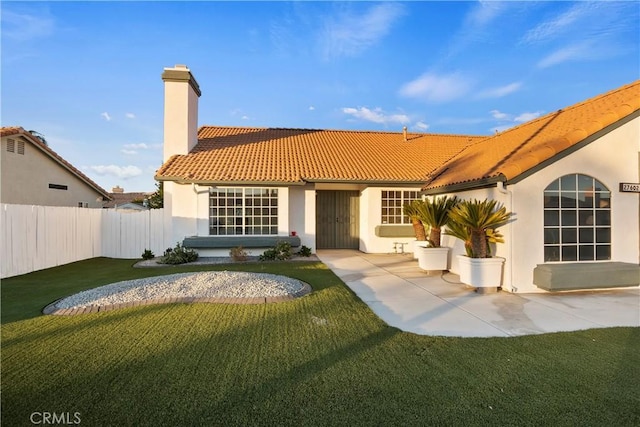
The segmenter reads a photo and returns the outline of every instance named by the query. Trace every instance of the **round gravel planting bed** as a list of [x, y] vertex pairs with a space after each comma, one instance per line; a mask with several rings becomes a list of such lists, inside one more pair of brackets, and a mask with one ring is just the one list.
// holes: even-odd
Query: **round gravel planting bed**
[[309, 285], [299, 280], [283, 276], [261, 273], [219, 271], [217, 272], [182, 273], [119, 282], [84, 291], [59, 300], [49, 305], [42, 311], [46, 314], [57, 314], [64, 315], [90, 313], [140, 305], [179, 302], [197, 302], [254, 304], [287, 301], [308, 294], [311, 290]]

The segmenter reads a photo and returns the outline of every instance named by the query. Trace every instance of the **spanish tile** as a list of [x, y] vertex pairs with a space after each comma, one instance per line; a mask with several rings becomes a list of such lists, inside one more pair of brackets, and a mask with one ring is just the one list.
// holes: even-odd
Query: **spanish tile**
[[470, 144], [480, 141], [487, 137], [452, 135], [417, 134], [409, 133], [405, 139], [402, 132], [376, 132], [300, 129], [254, 128], [203, 126], [198, 131], [198, 143], [189, 154], [172, 156], [156, 174], [156, 179], [203, 183], [278, 183], [289, 184], [320, 181], [351, 182], [421, 183], [426, 182], [427, 174]]
[[513, 179], [590, 137], [609, 126], [640, 110], [640, 80], [561, 110], [546, 115], [470, 145], [465, 148], [440, 167], [430, 173], [424, 190], [433, 190], [453, 185], [459, 185], [493, 178], [507, 181]]

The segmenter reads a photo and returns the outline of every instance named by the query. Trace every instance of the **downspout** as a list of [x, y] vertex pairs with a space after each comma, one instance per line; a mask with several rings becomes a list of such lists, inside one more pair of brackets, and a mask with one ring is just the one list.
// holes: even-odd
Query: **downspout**
[[[517, 288], [514, 284], [513, 279], [513, 244], [512, 242], [514, 237], [512, 229], [512, 224], [513, 220], [508, 222], [509, 232], [510, 237], [508, 240], [509, 250], [508, 248], [509, 258], [509, 281], [512, 293], [517, 293]], [[499, 193], [503, 194], [508, 196], [509, 205], [508, 212], [513, 212], [513, 195], [512, 191], [506, 189], [504, 181], [497, 181], [497, 189]]]

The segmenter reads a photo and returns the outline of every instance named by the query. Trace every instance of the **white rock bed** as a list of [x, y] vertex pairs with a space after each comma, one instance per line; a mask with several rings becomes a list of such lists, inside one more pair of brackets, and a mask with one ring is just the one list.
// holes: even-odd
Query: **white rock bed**
[[218, 271], [216, 272], [182, 273], [119, 282], [84, 291], [62, 299], [53, 304], [56, 309], [82, 308], [93, 306], [103, 306], [167, 298], [242, 298], [275, 297], [293, 295], [302, 290], [305, 285], [301, 281], [288, 277], [263, 273]]

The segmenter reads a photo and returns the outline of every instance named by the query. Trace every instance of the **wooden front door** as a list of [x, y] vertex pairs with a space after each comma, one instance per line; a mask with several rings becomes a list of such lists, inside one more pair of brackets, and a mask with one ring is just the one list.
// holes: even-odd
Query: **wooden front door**
[[316, 194], [316, 245], [318, 249], [359, 249], [359, 191], [332, 191], [318, 190]]

